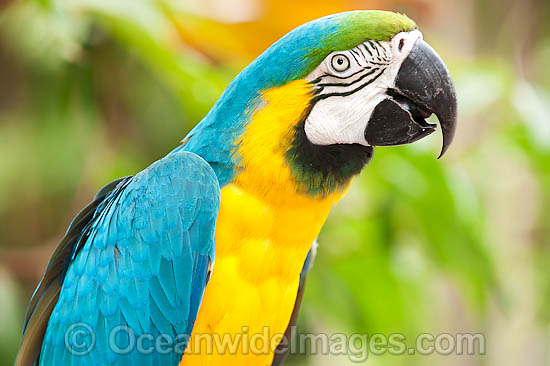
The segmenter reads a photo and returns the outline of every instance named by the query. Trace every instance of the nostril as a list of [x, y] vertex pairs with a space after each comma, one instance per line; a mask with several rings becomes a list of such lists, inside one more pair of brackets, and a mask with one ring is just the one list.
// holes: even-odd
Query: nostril
[[404, 46], [404, 39], [400, 39], [398, 48], [399, 52], [401, 52]]

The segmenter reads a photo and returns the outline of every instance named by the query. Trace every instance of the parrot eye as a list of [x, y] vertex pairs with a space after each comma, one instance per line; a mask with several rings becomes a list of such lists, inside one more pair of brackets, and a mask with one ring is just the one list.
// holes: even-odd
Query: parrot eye
[[349, 60], [345, 55], [341, 54], [334, 55], [331, 61], [331, 65], [334, 70], [338, 72], [343, 72], [349, 69], [350, 65], [350, 61]]

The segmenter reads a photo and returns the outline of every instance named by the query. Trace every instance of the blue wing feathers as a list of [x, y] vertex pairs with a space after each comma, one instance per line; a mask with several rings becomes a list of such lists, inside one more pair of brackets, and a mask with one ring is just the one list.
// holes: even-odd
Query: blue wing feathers
[[[66, 235], [72, 234], [71, 228], [82, 230], [79, 239], [71, 238], [60, 251], [68, 252], [70, 260], [67, 269], [54, 274], [63, 282], [57, 303], [51, 314], [43, 340], [39, 361], [41, 365], [129, 365], [178, 364], [182, 354], [139, 353], [135, 349], [127, 354], [116, 354], [109, 343], [112, 330], [118, 326], [129, 326], [136, 337], [146, 333], [155, 337], [163, 333], [175, 337], [190, 334], [202, 299], [210, 265], [214, 260], [214, 228], [220, 201], [219, 183], [212, 168], [201, 158], [189, 152], [174, 152], [133, 177], [118, 180], [99, 192], [92, 207], [75, 219]], [[95, 348], [83, 355], [74, 355], [65, 344], [65, 333], [70, 326], [77, 323], [85, 323], [94, 330]], [[117, 347], [123, 348], [133, 341], [123, 331], [115, 339]]]
[[208, 270], [210, 263], [208, 255], [197, 255], [195, 262], [195, 270], [193, 273], [193, 279], [191, 287], [188, 291], [190, 296], [190, 305], [189, 318], [188, 323], [191, 327], [187, 329], [186, 333], [189, 334], [191, 333], [192, 327], [196, 319], [202, 298], [202, 296], [199, 296], [200, 288], [203, 284], [207, 282]]

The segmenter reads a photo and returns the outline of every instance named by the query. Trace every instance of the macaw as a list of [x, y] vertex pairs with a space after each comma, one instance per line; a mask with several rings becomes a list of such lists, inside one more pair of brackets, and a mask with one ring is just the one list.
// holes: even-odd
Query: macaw
[[[233, 80], [212, 109], [172, 152], [137, 174], [114, 181], [100, 190], [91, 203], [76, 216], [51, 258], [44, 275], [29, 304], [16, 365], [279, 365], [283, 356], [273, 346], [266, 352], [203, 350], [192, 341], [195, 334], [219, 335], [260, 334], [267, 328], [271, 334], [284, 334], [296, 317], [308, 269], [315, 254], [315, 241], [333, 205], [344, 195], [352, 180], [372, 158], [374, 147], [408, 144], [427, 136], [438, 127], [424, 120], [434, 113], [438, 118], [443, 137], [442, 156], [453, 140], [457, 118], [456, 93], [447, 67], [408, 16], [384, 11], [354, 11], [327, 16], [298, 27], [272, 45]], [[126, 352], [119, 352], [144, 334], [147, 353], [134, 347]], [[91, 332], [76, 337], [68, 333], [75, 324]], [[73, 352], [85, 342], [92, 344], [85, 352]], [[154, 347], [159, 336], [165, 347], [162, 351]]]

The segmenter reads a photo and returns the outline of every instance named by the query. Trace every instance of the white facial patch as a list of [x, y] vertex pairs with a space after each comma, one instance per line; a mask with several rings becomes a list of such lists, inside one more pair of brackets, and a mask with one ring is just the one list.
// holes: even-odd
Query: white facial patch
[[365, 129], [375, 107], [382, 101], [387, 98], [387, 90], [394, 87], [396, 78], [403, 62], [409, 54], [417, 40], [422, 38], [422, 33], [418, 30], [396, 34], [391, 41], [382, 42], [368, 41], [350, 50], [333, 52], [327, 56], [323, 62], [307, 76], [306, 80], [314, 84], [317, 90], [316, 102], [305, 122], [305, 133], [310, 142], [319, 145], [346, 144], [360, 144], [368, 146], [364, 136]]

